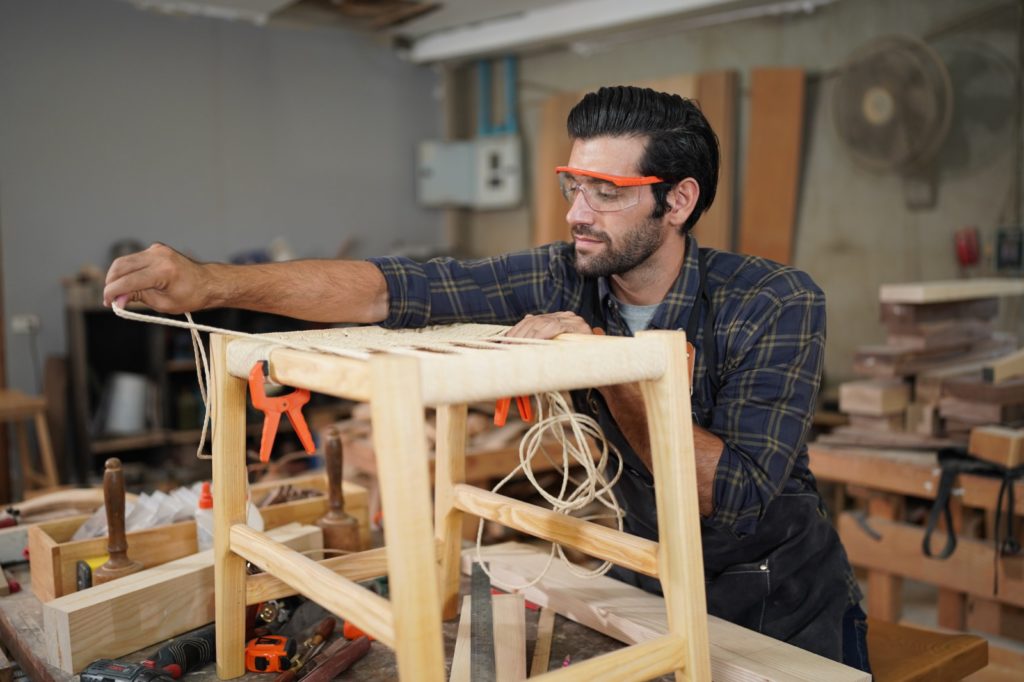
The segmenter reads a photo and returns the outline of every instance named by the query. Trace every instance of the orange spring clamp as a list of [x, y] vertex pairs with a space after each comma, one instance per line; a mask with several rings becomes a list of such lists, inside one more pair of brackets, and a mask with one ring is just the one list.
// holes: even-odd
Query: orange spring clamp
[[260, 450], [260, 462], [268, 462], [279, 425], [282, 412], [287, 415], [306, 452], [312, 455], [316, 449], [308, 426], [300, 409], [310, 400], [310, 392], [305, 389], [296, 389], [290, 393], [268, 398], [265, 388], [265, 378], [268, 367], [266, 360], [255, 363], [249, 374], [248, 383], [253, 406], [264, 413], [264, 419]]
[[[502, 398], [497, 401], [494, 417], [494, 424], [498, 426], [504, 426], [510, 411], [512, 398]], [[531, 422], [533, 417], [531, 400], [529, 396], [518, 396], [515, 398], [518, 412], [521, 418], [524, 422]]]

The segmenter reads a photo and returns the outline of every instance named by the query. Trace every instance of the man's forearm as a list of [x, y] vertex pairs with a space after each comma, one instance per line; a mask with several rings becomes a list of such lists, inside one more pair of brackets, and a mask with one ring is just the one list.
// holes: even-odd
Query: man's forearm
[[[607, 403], [612, 415], [626, 439], [640, 457], [649, 470], [653, 469], [649, 433], [643, 397], [638, 384], [632, 383], [603, 387], [599, 389]], [[694, 424], [693, 425], [698, 501], [699, 510], [702, 516], [710, 516], [713, 510], [713, 484], [716, 469], [724, 447], [723, 441], [712, 433]]]
[[388, 312], [388, 302], [386, 281], [378, 268], [371, 263], [362, 261], [304, 260], [289, 262], [239, 266], [213, 263], [204, 265], [211, 280], [211, 294], [208, 307], [235, 307], [274, 313], [311, 321], [332, 322], [376, 323], [385, 319]]
[[142, 251], [117, 258], [108, 269], [103, 295], [104, 305], [127, 301], [141, 303], [161, 312], [176, 314], [216, 307], [243, 308], [321, 322], [373, 323], [384, 320], [388, 313], [388, 295], [386, 279], [377, 267], [367, 261], [307, 260], [255, 265], [234, 265], [198, 262], [163, 244], [157, 243]]

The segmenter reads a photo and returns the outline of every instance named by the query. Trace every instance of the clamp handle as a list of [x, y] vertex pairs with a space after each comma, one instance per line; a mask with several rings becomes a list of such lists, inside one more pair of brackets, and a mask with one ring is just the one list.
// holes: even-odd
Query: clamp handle
[[251, 399], [254, 407], [264, 413], [264, 421], [261, 439], [260, 456], [261, 463], [269, 461], [270, 456], [282, 413], [287, 415], [307, 454], [314, 454], [315, 446], [309, 428], [300, 410], [310, 399], [310, 392], [305, 389], [295, 389], [290, 393], [273, 397], [267, 397], [265, 387], [265, 376], [268, 366], [266, 361], [259, 361], [253, 365], [248, 378]]

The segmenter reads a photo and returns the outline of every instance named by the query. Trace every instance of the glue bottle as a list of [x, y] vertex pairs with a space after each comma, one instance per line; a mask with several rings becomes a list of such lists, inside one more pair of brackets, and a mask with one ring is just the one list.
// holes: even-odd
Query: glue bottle
[[213, 499], [210, 489], [210, 482], [204, 481], [201, 487], [201, 491], [195, 515], [198, 551], [202, 551], [212, 548], [214, 532]]
[[[201, 491], [195, 515], [195, 519], [197, 527], [197, 538], [198, 552], [213, 547], [214, 526], [213, 505], [213, 499], [210, 489], [210, 482], [202, 481]], [[258, 531], [264, 531], [264, 523], [260, 512], [250, 500], [247, 504], [247, 525]]]

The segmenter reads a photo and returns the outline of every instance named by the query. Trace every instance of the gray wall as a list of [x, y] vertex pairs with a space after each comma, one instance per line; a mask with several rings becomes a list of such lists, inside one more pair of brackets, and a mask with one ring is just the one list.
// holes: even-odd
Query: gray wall
[[[809, 271], [827, 293], [829, 321], [826, 374], [832, 381], [851, 376], [851, 357], [856, 346], [884, 340], [878, 317], [877, 291], [880, 283], [958, 277], [953, 248], [953, 231], [970, 224], [979, 227], [984, 238], [993, 240], [996, 227], [1007, 223], [1015, 216], [1007, 197], [1015, 177], [1012, 133], [974, 143], [972, 150], [988, 149], [991, 153], [964, 169], [943, 174], [936, 208], [915, 213], [905, 207], [902, 182], [897, 175], [871, 173], [856, 165], [833, 131], [829, 101], [833, 80], [815, 77], [810, 81], [803, 175], [796, 236], [795, 265]], [[811, 14], [767, 18], [656, 36], [616, 45], [586, 56], [561, 49], [529, 57], [521, 61], [523, 123], [528, 149], [532, 149], [540, 103], [553, 91], [580, 90], [625, 81], [727, 68], [739, 71], [742, 91], [749, 86], [750, 69], [761, 66], [800, 66], [817, 75], [839, 66], [856, 48], [881, 35], [902, 32], [921, 37], [950, 22], [966, 28], [957, 18], [992, 4], [970, 0], [845, 0]], [[483, 254], [530, 245], [529, 210], [475, 213], [469, 231], [472, 251]], [[981, 41], [1016, 61], [1016, 14], [1012, 9], [986, 23], [952, 33], [931, 44], [942, 50]], [[748, 124], [746, 92], [741, 92], [739, 114], [740, 142]], [[737, 192], [742, 192], [742, 155], [737, 175]], [[1020, 314], [1004, 326], [1020, 329]], [[1021, 298], [1002, 306], [1020, 311]], [[999, 115], [990, 102], [988, 114]]]
[[338, 28], [298, 29], [169, 16], [140, 11], [119, 0], [0, 0], [0, 209], [9, 386], [34, 391], [26, 338], [10, 334], [10, 315], [33, 312], [42, 318], [42, 354], [64, 352], [63, 296], [60, 280], [89, 263], [106, 270], [110, 245], [119, 238], [166, 242], [206, 260], [222, 259], [238, 251], [265, 247], [274, 237], [285, 236], [297, 256], [333, 256], [345, 237], [355, 238], [355, 256], [384, 253], [398, 243], [435, 244], [440, 240], [440, 215], [415, 205], [413, 160], [416, 142], [440, 134], [435, 71], [406, 63], [370, 36]]

